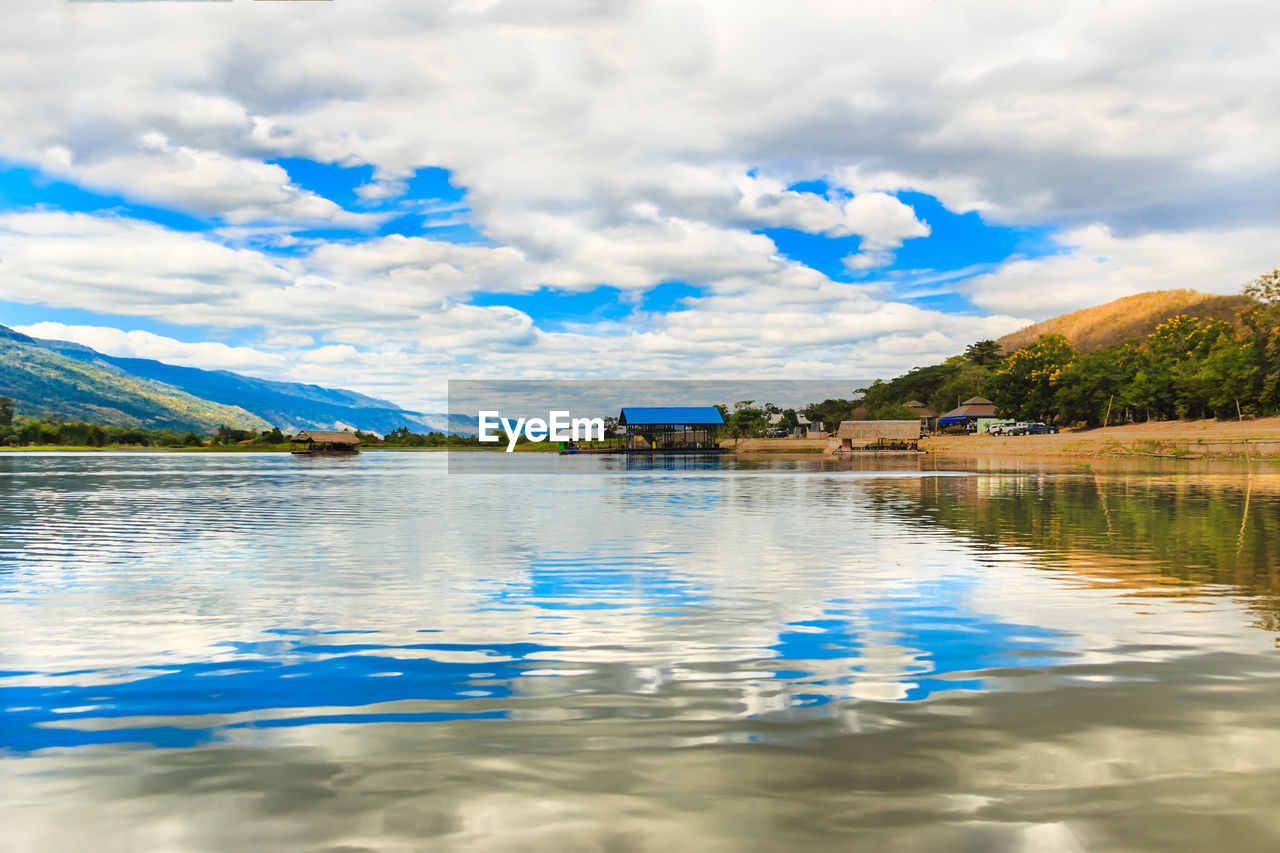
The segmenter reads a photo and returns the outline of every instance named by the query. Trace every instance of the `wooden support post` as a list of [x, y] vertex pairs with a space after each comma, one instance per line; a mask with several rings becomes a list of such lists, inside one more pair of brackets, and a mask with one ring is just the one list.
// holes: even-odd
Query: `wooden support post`
[[1109, 415], [1113, 400], [1114, 400], [1114, 394], [1112, 394], [1109, 400], [1104, 421], [1103, 428], [1105, 429], [1109, 422]]

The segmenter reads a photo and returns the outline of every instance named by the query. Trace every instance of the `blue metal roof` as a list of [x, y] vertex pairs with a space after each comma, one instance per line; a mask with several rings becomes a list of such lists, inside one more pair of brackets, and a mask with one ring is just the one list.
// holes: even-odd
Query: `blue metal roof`
[[695, 406], [691, 407], [623, 407], [619, 417], [619, 425], [679, 425], [684, 426], [723, 425], [724, 421], [719, 409], [713, 406]]

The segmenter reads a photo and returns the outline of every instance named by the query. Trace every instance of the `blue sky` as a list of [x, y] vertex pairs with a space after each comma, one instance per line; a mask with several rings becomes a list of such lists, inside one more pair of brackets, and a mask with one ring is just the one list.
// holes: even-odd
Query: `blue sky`
[[1266, 34], [1280, 33], [1280, 7], [1222, 3], [1208, 27], [1190, 2], [1172, 0], [1155, 19], [1141, 4], [1071, 5], [1049, 0], [862, 6], [819, 0], [800, 9], [750, 2], [580, 4], [275, 4], [234, 2], [27, 4], [14, 13], [0, 52], [7, 61], [0, 121], [0, 323], [120, 354], [351, 388], [420, 409], [440, 405], [448, 378], [863, 378], [894, 375], [1047, 317], [1144, 291], [1184, 286], [1226, 294], [1280, 262], [1280, 200], [1257, 189], [1280, 181], [1273, 148], [1280, 69]]
[[[430, 167], [417, 170], [392, 198], [362, 199], [355, 190], [373, 181], [374, 165], [343, 166], [294, 157], [266, 161], [284, 168], [294, 185], [329, 200], [347, 211], [379, 218], [372, 227], [295, 227], [285, 233], [298, 241], [280, 246], [275, 233], [250, 237], [224, 234], [226, 222], [169, 206], [154, 206], [128, 199], [128, 194], [104, 194], [20, 165], [5, 162], [0, 170], [0, 211], [52, 210], [136, 219], [230, 245], [250, 245], [268, 255], [291, 258], [306, 254], [315, 241], [357, 244], [392, 234], [465, 245], [494, 246], [467, 205], [467, 191], [446, 168]], [[1035, 258], [1062, 251], [1051, 239], [1051, 226], [1013, 226], [988, 223], [975, 211], [957, 215], [929, 194], [905, 191], [893, 194], [929, 226], [930, 235], [906, 240], [889, 263], [869, 270], [848, 270], [841, 260], [859, 252], [864, 239], [857, 235], [833, 237], [785, 227], [752, 229], [773, 241], [779, 254], [840, 282], [880, 281], [892, 297], [947, 313], [972, 313], [978, 310], [961, 291], [964, 280], [992, 269], [1012, 257]], [[539, 327], [552, 331], [599, 322], [626, 323], [650, 315], [682, 310], [688, 302], [704, 295], [704, 289], [685, 281], [669, 280], [634, 294], [602, 282], [588, 291], [542, 287], [527, 293], [476, 293], [468, 301], [481, 306], [506, 305], [527, 313]], [[5, 324], [20, 325], [51, 321], [74, 325], [120, 325], [117, 315], [78, 308], [0, 301]], [[128, 326], [185, 341], [217, 340], [242, 346], [261, 336], [264, 328], [174, 324], [139, 316]], [[835, 191], [824, 180], [797, 183], [787, 189], [824, 198]]]

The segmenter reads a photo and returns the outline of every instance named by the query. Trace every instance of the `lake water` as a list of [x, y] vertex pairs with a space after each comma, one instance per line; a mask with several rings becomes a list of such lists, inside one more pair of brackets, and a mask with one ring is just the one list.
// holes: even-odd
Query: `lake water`
[[699, 462], [655, 471], [614, 458], [508, 456], [497, 473], [447, 474], [444, 453], [367, 453], [354, 460], [300, 460], [284, 455], [0, 455], [0, 850], [265, 851], [1274, 850], [1280, 842], [1280, 474], [1179, 464], [1040, 468], [1026, 462], [945, 465], [932, 458], [872, 462], [823, 459]]

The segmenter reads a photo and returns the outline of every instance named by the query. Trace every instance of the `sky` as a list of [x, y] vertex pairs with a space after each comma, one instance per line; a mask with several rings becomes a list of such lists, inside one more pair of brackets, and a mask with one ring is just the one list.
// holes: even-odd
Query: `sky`
[[1229, 294], [1280, 263], [1280, 5], [1260, 1], [920, 0], [820, 2], [561, 0], [336, 0], [324, 3], [0, 0], [0, 324], [122, 355], [358, 390], [415, 409], [440, 410], [448, 378], [886, 378], [1047, 317], [1143, 291], [1179, 287]]

